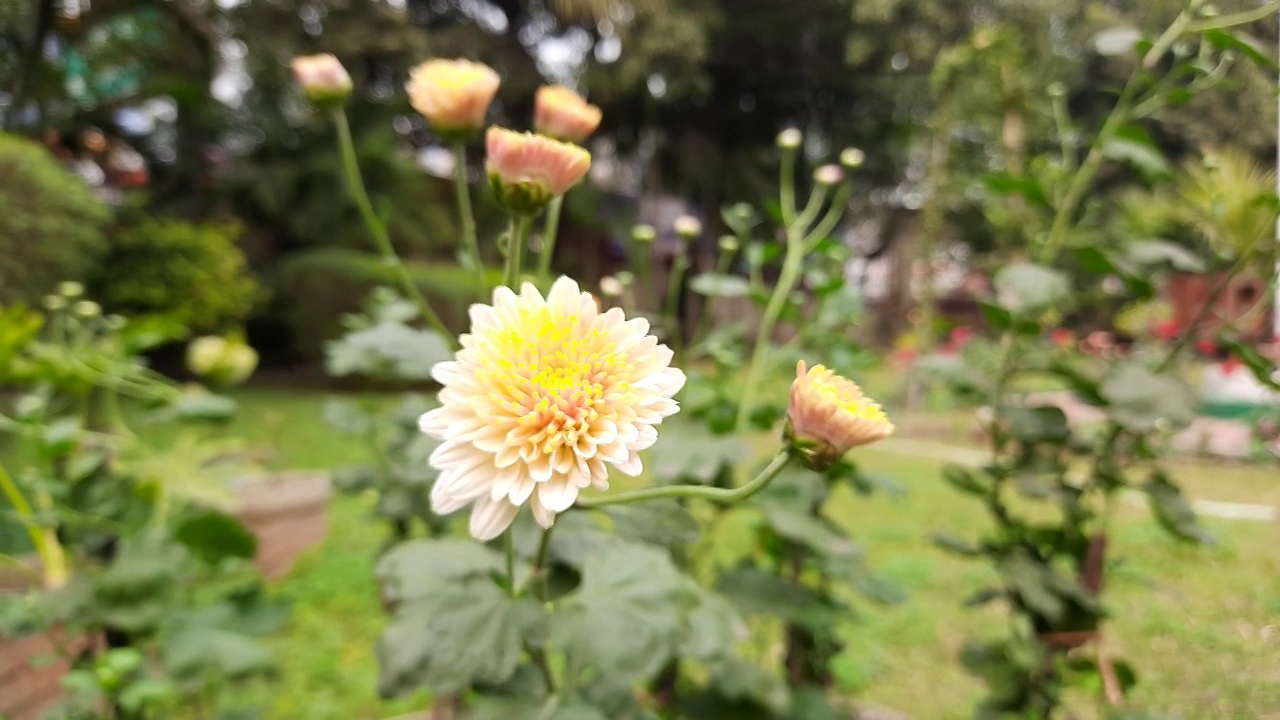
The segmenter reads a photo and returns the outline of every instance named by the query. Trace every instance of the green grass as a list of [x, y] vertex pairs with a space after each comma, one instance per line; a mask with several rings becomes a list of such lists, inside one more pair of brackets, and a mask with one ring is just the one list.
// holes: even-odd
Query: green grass
[[[1104, 648], [1131, 661], [1141, 674], [1134, 701], [1149, 708], [1177, 711], [1188, 720], [1280, 719], [1280, 526], [1274, 523], [1205, 521], [1220, 539], [1216, 547], [1195, 548], [1175, 543], [1160, 531], [1142, 507], [1125, 504], [1116, 515], [1108, 596], [1115, 617], [1108, 625]], [[868, 470], [893, 476], [908, 489], [907, 497], [837, 495], [829, 507], [831, 517], [849, 528], [866, 549], [872, 567], [911, 593], [907, 603], [887, 608], [858, 603], [859, 616], [837, 630], [848, 643], [837, 669], [842, 686], [862, 700], [903, 711], [920, 720], [965, 719], [982, 689], [954, 661], [964, 638], [1003, 631], [1000, 609], [965, 610], [959, 600], [994, 579], [984, 564], [944, 555], [928, 542], [929, 532], [944, 531], [975, 537], [986, 525], [980, 508], [939, 481], [937, 461], [870, 448], [860, 451], [855, 458]], [[423, 707], [421, 701], [381, 702], [376, 695], [374, 644], [385, 621], [371, 578], [373, 558], [385, 533], [370, 515], [370, 498], [339, 497], [333, 502], [329, 542], [307, 556], [276, 590], [294, 603], [289, 626], [273, 643], [283, 669], [277, 683], [260, 691], [272, 718], [375, 720]], [[254, 390], [240, 394], [241, 411], [231, 431], [250, 442], [274, 445], [273, 467], [326, 468], [359, 460], [361, 449], [330, 431], [321, 419], [322, 395]], [[1175, 471], [1194, 497], [1253, 502], [1280, 501], [1277, 469], [1195, 462], [1175, 462]], [[1093, 717], [1086, 703], [1081, 718]]]

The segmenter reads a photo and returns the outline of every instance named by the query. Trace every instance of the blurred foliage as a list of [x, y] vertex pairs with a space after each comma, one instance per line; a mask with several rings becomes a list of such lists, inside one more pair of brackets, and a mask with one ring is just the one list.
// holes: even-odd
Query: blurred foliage
[[[281, 295], [287, 299], [280, 309], [293, 334], [298, 350], [309, 358], [319, 359], [323, 344], [338, 337], [342, 332], [340, 321], [343, 315], [358, 311], [362, 300], [376, 287], [396, 284], [394, 270], [375, 255], [334, 248], [314, 250], [298, 254], [288, 261], [281, 273]], [[477, 300], [474, 276], [460, 265], [412, 263], [408, 268], [431, 304], [450, 327], [457, 331], [466, 328], [468, 307]], [[490, 271], [489, 283], [495, 285], [501, 282], [500, 271]]]
[[34, 301], [52, 290], [59, 280], [83, 280], [95, 266], [105, 247], [102, 229], [111, 213], [85, 183], [66, 169], [39, 144], [12, 135], [0, 134], [0, 302]]
[[236, 223], [199, 224], [173, 219], [138, 218], [129, 220], [113, 229], [110, 236], [110, 249], [92, 277], [91, 286], [109, 311], [131, 314], [167, 314], [194, 332], [208, 332], [228, 329], [243, 323], [252, 311], [260, 291], [237, 244], [243, 229]]

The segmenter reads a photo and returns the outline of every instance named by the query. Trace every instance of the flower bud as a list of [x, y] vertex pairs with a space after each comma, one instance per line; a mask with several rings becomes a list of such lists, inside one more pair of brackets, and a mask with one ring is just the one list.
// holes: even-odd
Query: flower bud
[[110, 314], [105, 319], [108, 328], [112, 330], [120, 330], [126, 327], [129, 321], [124, 316], [117, 314]]
[[879, 441], [892, 434], [894, 427], [878, 404], [866, 397], [857, 385], [819, 364], [808, 370], [803, 360], [797, 364], [796, 378], [792, 384], [785, 431], [785, 438], [811, 468], [821, 470], [830, 467], [852, 448]]
[[66, 298], [60, 295], [48, 295], [43, 300], [44, 307], [51, 311], [59, 311], [65, 309], [68, 304]]
[[463, 60], [430, 60], [415, 67], [406, 86], [411, 105], [426, 118], [433, 130], [449, 139], [464, 139], [477, 131], [483, 126], [486, 113], [500, 85], [500, 79], [496, 72], [484, 64]]
[[632, 227], [631, 236], [633, 241], [640, 243], [651, 243], [655, 241], [656, 237], [656, 230], [651, 225], [643, 224], [638, 224]]
[[799, 148], [803, 140], [802, 132], [795, 128], [788, 128], [780, 132], [777, 138], [777, 145], [780, 149], [787, 150], [794, 150]]
[[602, 294], [609, 297], [618, 297], [623, 294], [624, 288], [621, 282], [615, 276], [603, 276], [600, 281], [600, 289]]
[[86, 300], [82, 300], [75, 303], [72, 307], [73, 313], [81, 318], [88, 319], [96, 317], [101, 314], [101, 308], [98, 303]]
[[722, 235], [718, 241], [718, 246], [721, 251], [725, 253], [733, 253], [737, 251], [740, 245], [737, 237], [730, 235]]
[[629, 287], [635, 283], [635, 275], [629, 271], [620, 271], [614, 276], [623, 288]]
[[1057, 98], [1064, 97], [1067, 93], [1067, 89], [1065, 84], [1061, 82], [1052, 82], [1047, 88], [1047, 92], [1050, 97]]
[[850, 147], [844, 149], [840, 155], [840, 162], [847, 170], [854, 170], [862, 166], [865, 160], [865, 154], [860, 148]]
[[187, 351], [187, 364], [190, 371], [210, 384], [223, 387], [236, 385], [246, 380], [256, 369], [258, 362], [258, 353], [241, 340], [231, 340], [216, 336], [205, 336], [193, 340], [189, 345]]
[[835, 186], [844, 180], [844, 172], [840, 166], [832, 164], [828, 164], [817, 168], [814, 173], [814, 181], [818, 186], [829, 188]]
[[81, 283], [73, 281], [65, 281], [58, 284], [57, 289], [57, 293], [62, 296], [69, 299], [73, 299], [81, 297], [84, 293], [84, 288]]
[[336, 56], [328, 53], [294, 58], [291, 63], [293, 75], [310, 101], [319, 106], [338, 105], [344, 102], [350, 95], [353, 85], [351, 78]]
[[678, 236], [687, 241], [692, 241], [698, 239], [702, 233], [702, 224], [697, 218], [690, 215], [680, 215], [675, 220], [673, 224], [673, 229]]
[[577, 143], [582, 143], [596, 130], [603, 118], [600, 108], [587, 102], [573, 90], [560, 85], [540, 87], [535, 96], [535, 114], [534, 127], [537, 132], [562, 141]]
[[563, 195], [583, 178], [590, 168], [591, 156], [586, 150], [578, 146], [531, 133], [519, 133], [499, 127], [490, 127], [486, 135], [487, 159], [486, 165], [490, 187], [498, 201], [509, 213], [519, 216], [531, 216], [539, 214], [553, 197]]

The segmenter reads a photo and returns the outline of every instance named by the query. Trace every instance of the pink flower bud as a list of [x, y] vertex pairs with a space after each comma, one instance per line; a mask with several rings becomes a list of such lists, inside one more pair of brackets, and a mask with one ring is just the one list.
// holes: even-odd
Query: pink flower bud
[[797, 364], [796, 378], [792, 385], [787, 416], [787, 439], [812, 467], [823, 469], [835, 463], [850, 449], [882, 440], [893, 433], [894, 427], [878, 404], [866, 397], [855, 383], [820, 365], [808, 370], [803, 360]]
[[535, 128], [538, 132], [553, 138], [574, 143], [582, 143], [595, 131], [601, 122], [602, 114], [600, 108], [587, 102], [574, 91], [564, 86], [557, 85], [540, 87], [535, 95]]
[[353, 85], [350, 76], [337, 58], [331, 54], [320, 54], [294, 58], [290, 64], [296, 80], [310, 100], [317, 105], [324, 105], [342, 103], [350, 95]]
[[498, 74], [486, 65], [465, 60], [430, 60], [415, 67], [406, 86], [410, 101], [415, 110], [424, 116], [435, 131], [452, 139], [468, 136], [483, 127], [486, 113], [501, 83]]
[[591, 162], [590, 154], [579, 146], [531, 133], [520, 133], [504, 128], [490, 127], [486, 135], [487, 160], [486, 164], [490, 186], [499, 202], [510, 212], [517, 215], [537, 215], [553, 197], [564, 194], [581, 180], [589, 170]]

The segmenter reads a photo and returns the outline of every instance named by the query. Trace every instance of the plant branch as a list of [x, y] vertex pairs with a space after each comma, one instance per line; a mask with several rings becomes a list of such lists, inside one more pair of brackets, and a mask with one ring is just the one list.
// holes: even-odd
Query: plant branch
[[547, 209], [543, 236], [539, 256], [538, 277], [541, 283], [550, 280], [552, 262], [557, 239], [559, 223], [563, 205], [563, 196], [556, 196], [550, 202]]
[[353, 138], [345, 112], [339, 107], [333, 113], [347, 186], [365, 224], [372, 236], [384, 261], [394, 269], [403, 291], [416, 303], [423, 317], [449, 344], [454, 350], [458, 347], [456, 339], [431, 307], [393, 247], [384, 224], [377, 216], [368, 197], [358, 165]]
[[475, 276], [477, 291], [482, 302], [487, 299], [488, 291], [482, 257], [478, 243], [475, 220], [470, 201], [470, 190], [467, 178], [466, 151], [464, 142], [458, 141], [453, 146], [455, 159], [454, 170], [455, 191], [459, 215], [462, 225], [464, 248], [469, 257]]
[[763, 470], [751, 482], [734, 489], [689, 485], [674, 485], [648, 488], [615, 494], [579, 499], [575, 506], [587, 509], [598, 509], [606, 506], [628, 504], [653, 500], [678, 498], [701, 499], [724, 504], [730, 504], [746, 500], [762, 490], [789, 464], [795, 456], [789, 446], [780, 450]]

